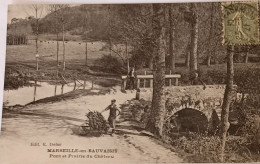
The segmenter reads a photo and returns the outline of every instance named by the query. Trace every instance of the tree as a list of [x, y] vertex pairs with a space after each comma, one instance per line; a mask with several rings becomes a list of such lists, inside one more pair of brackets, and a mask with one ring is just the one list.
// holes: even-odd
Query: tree
[[69, 7], [69, 5], [67, 4], [61, 4], [59, 5], [58, 6], [59, 10], [61, 10], [61, 15], [60, 17], [62, 25], [62, 37], [63, 53], [63, 70], [64, 72], [66, 67], [65, 54], [65, 17], [64, 15], [65, 9]]
[[176, 54], [174, 51], [174, 41], [175, 35], [174, 37], [175, 31], [175, 26], [174, 15], [172, 9], [173, 11], [173, 4], [170, 4], [169, 9], [169, 15], [170, 31], [170, 37], [169, 46], [170, 62], [170, 69], [173, 73], [175, 70]]
[[59, 19], [58, 15], [59, 5], [55, 4], [51, 5], [50, 6], [49, 4], [48, 9], [51, 13], [54, 13], [55, 17], [55, 21], [54, 26], [55, 30], [54, 30], [56, 34], [56, 41], [57, 43], [56, 54], [57, 70], [57, 77], [58, 75], [59, 59], [59, 37], [58, 39], [59, 35]]
[[[211, 4], [211, 9], [210, 22], [210, 26], [209, 37], [209, 41], [208, 39], [209, 46], [212, 46], [213, 32], [214, 25], [213, 18], [215, 13], [214, 10], [214, 3]], [[211, 58], [212, 56], [211, 52], [213, 52], [209, 50], [208, 52], [207, 59], [207, 66], [210, 66], [211, 62]]]
[[[87, 36], [85, 38], [85, 66], [89, 65], [87, 64], [88, 58], [88, 49]], [[86, 33], [87, 29], [87, 25], [88, 17], [87, 10], [84, 11], [86, 11], [85, 15], [84, 24], [84, 29], [85, 33]], [[86, 35], [88, 34], [86, 34], [84, 34]]]
[[153, 29], [154, 49], [154, 70], [153, 74], [154, 76], [153, 89], [152, 110], [151, 108], [150, 118], [146, 126], [146, 129], [154, 134], [159, 137], [162, 137], [165, 113], [165, 101], [164, 97], [165, 75], [165, 49], [166, 45], [165, 34], [165, 5], [163, 4], [153, 4]]
[[63, 71], [64, 71], [66, 66], [65, 55], [65, 13], [64, 15], [65, 9], [69, 7], [69, 5], [65, 4], [53, 4], [55, 5], [50, 5], [48, 6], [48, 10], [56, 16], [54, 16], [55, 20], [54, 27], [55, 28], [56, 38], [57, 46], [56, 53], [57, 61], [56, 59], [57, 65], [57, 77], [58, 77], [59, 59], [59, 36], [60, 30], [62, 33], [62, 45], [63, 49], [62, 53], [63, 59]]
[[[201, 20], [200, 29], [201, 34], [200, 32], [201, 39], [198, 52], [202, 54], [204, 52], [206, 52], [205, 59], [207, 66], [210, 66], [212, 62], [212, 58], [217, 59], [218, 57], [218, 52], [220, 55], [222, 50], [223, 52], [224, 48], [224, 45], [223, 47], [221, 43], [222, 37], [221, 39], [222, 34], [221, 13], [221, 3], [217, 2], [219, 3], [211, 3], [211, 4], [204, 7], [206, 12], [210, 13], [208, 18], [206, 15], [203, 15], [204, 20]], [[209, 33], [206, 36], [205, 33]]]
[[185, 60], [185, 65], [189, 70], [190, 66], [190, 51], [191, 53], [190, 48], [190, 44], [188, 44], [186, 50], [185, 55], [186, 53]]
[[88, 59], [88, 45], [87, 40], [88, 24], [88, 9], [87, 7], [89, 6], [85, 5], [83, 5], [82, 4], [81, 9], [84, 15], [83, 31], [82, 32], [84, 37], [85, 43], [85, 66], [89, 65], [87, 64], [88, 62], [87, 63]]
[[127, 42], [127, 46], [130, 50], [125, 56], [126, 65], [129, 61], [129, 65], [135, 65], [139, 67], [148, 66], [152, 69], [152, 64], [153, 58], [152, 51], [151, 46], [152, 48], [152, 38], [151, 40], [152, 32], [152, 5], [150, 4], [140, 5], [142, 4], [134, 4], [130, 5], [119, 5], [113, 6], [112, 28], [112, 37], [114, 46], [118, 44]]
[[35, 33], [36, 37], [35, 40], [36, 46], [35, 44], [36, 48], [35, 46], [36, 50], [36, 68], [37, 72], [39, 70], [38, 59], [39, 55], [38, 54], [38, 43], [39, 27], [39, 21], [40, 13], [39, 13], [42, 9], [43, 11], [43, 6], [39, 5], [32, 5], [32, 7], [35, 13], [36, 25], [36, 35]]
[[199, 31], [198, 24], [198, 15], [195, 9], [195, 3], [191, 3], [190, 5], [191, 17], [191, 43], [190, 60], [190, 71], [191, 73], [197, 71], [198, 69], [198, 52], [197, 54], [198, 48], [198, 29]]
[[109, 42], [110, 56], [112, 55], [112, 48], [111, 33], [111, 27], [112, 29], [111, 25], [112, 27], [111, 22], [112, 17], [111, 14], [111, 6], [109, 3], [108, 8], [108, 14], [109, 18], [107, 19], [109, 19], [108, 23], [109, 31]]
[[249, 46], [247, 44], [246, 48], [246, 52], [244, 53], [246, 53], [244, 57], [244, 63], [248, 63], [249, 50]]
[[221, 162], [224, 162], [224, 155], [226, 140], [227, 131], [229, 128], [230, 124], [228, 119], [229, 117], [229, 111], [230, 105], [232, 101], [233, 93], [233, 83], [234, 73], [233, 60], [234, 50], [234, 46], [228, 46], [227, 51], [227, 73], [226, 88], [225, 90], [223, 102], [221, 116], [221, 140], [222, 138], [221, 147], [221, 154], [220, 158]]

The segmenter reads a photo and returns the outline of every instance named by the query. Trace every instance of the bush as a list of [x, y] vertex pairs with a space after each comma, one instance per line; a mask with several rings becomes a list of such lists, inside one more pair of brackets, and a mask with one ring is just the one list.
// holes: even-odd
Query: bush
[[29, 78], [25, 76], [21, 75], [21, 73], [19, 72], [16, 74], [11, 74], [6, 72], [5, 75], [4, 89], [18, 89], [20, 87], [25, 86], [30, 84], [29, 82]]
[[172, 140], [171, 143], [174, 146], [185, 151], [185, 152], [193, 155], [189, 156], [191, 161], [194, 162], [211, 162], [209, 163], [215, 162], [219, 162], [219, 158], [218, 160], [220, 149], [220, 138], [216, 136], [203, 136], [196, 133], [192, 133], [190, 132], [183, 136]]
[[[220, 156], [220, 150], [221, 140], [219, 136], [215, 136], [201, 135], [202, 134], [188, 132], [184, 135], [186, 136], [176, 137], [171, 139], [171, 145], [175, 146], [178, 149], [180, 149], [189, 154], [191, 154], [186, 156], [188, 156], [189, 162], [207, 162], [211, 163], [216, 162], [220, 162], [219, 158]], [[227, 138], [226, 145], [224, 162], [253, 162], [258, 160], [251, 152], [249, 148], [250, 143], [247, 138], [243, 137], [233, 136], [228, 136]]]
[[98, 65], [99, 65], [101, 70], [105, 72], [112, 73], [121, 74], [126, 73], [126, 71], [125, 67], [124, 67], [122, 62], [120, 61], [119, 60], [117, 57], [108, 55], [105, 55], [103, 56], [99, 59], [96, 61], [97, 66]]

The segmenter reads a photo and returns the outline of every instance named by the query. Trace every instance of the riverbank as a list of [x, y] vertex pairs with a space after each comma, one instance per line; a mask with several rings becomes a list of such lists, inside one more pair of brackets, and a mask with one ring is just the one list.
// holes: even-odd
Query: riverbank
[[[97, 89], [82, 89], [71, 91], [70, 92], [59, 95], [48, 97], [34, 101], [31, 102], [24, 105], [20, 105], [18, 104], [11, 106], [4, 106], [3, 109], [3, 113], [10, 112], [17, 112], [28, 106], [42, 104], [49, 103], [53, 103], [57, 102], [70, 100], [80, 98], [78, 97], [86, 96], [103, 95], [107, 94], [114, 91], [113, 89], [103, 88], [99, 88]], [[4, 118], [4, 115], [3, 116]]]
[[62, 84], [70, 82], [74, 82], [76, 80], [80, 80], [85, 81], [83, 80], [92, 81], [96, 84], [105, 87], [113, 87], [120, 84], [121, 80], [119, 76], [117, 75], [106, 73], [93, 71], [88, 67], [80, 65], [68, 65], [66, 71], [59, 70], [58, 75], [56, 69], [56, 68], [50, 65], [49, 65], [45, 67], [49, 69], [41, 69], [38, 71], [35, 70], [33, 65], [31, 65], [31, 63], [24, 64], [12, 63], [6, 63], [5, 78], [4, 88], [7, 89], [16, 89], [20, 87], [33, 85], [28, 81], [49, 81], [56, 82]]

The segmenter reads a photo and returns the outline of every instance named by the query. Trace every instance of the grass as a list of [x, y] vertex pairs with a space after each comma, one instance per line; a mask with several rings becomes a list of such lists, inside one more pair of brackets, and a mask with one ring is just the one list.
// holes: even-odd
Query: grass
[[[7, 45], [6, 58], [5, 88], [11, 89], [19, 87], [26, 82], [13, 83], [14, 76], [17, 78], [25, 78], [29, 80], [55, 80], [57, 76], [57, 71], [56, 41], [39, 41], [39, 71], [36, 71], [35, 46], [35, 42], [31, 40], [28, 45]], [[63, 58], [62, 53], [63, 51], [62, 42], [59, 42], [59, 80], [62, 74], [66, 80], [72, 80], [75, 78], [83, 80], [94, 80], [96, 84], [100, 84], [109, 87], [120, 84], [119, 77], [118, 75], [110, 74], [96, 70], [91, 69], [96, 67], [95, 61], [104, 55], [109, 53], [106, 49], [102, 48], [107, 44], [103, 42], [88, 42], [88, 66], [85, 66], [85, 43], [80, 41], [69, 41], [65, 44], [66, 54], [66, 69], [64, 72], [62, 69], [62, 62]], [[109, 76], [109, 79], [105, 78]]]
[[[57, 40], [57, 38], [56, 34], [50, 34], [46, 33], [48, 34], [39, 34], [39, 40], [48, 41], [53, 41]], [[66, 32], [65, 35], [64, 40], [67, 41], [82, 41], [82, 37], [79, 35], [72, 35], [68, 32]], [[58, 37], [58, 40], [62, 41], [62, 34], [60, 33]], [[31, 39], [35, 39], [37, 37], [33, 35], [32, 35], [28, 37]]]
[[[61, 40], [59, 43], [59, 71], [66, 79], [73, 80], [74, 77], [83, 80], [91, 78], [97, 80], [97, 83], [104, 84], [104, 86], [111, 86], [114, 84], [120, 84], [120, 74], [112, 74], [104, 69], [107, 65], [98, 65], [95, 61], [99, 59], [104, 55], [108, 55], [110, 51], [106, 48], [107, 44], [103, 42], [88, 42], [88, 66], [85, 66], [85, 44], [78, 36], [74, 36], [76, 41], [66, 41], [65, 47], [66, 71], [62, 71], [63, 49]], [[31, 40], [28, 45], [8, 45], [6, 53], [6, 76], [5, 83], [8, 83], [7, 79], [14, 79], [7, 77], [13, 72], [19, 72], [24, 76], [30, 75], [31, 78], [36, 79], [56, 80], [57, 60], [56, 50], [57, 42], [50, 39], [55, 39], [55, 35], [40, 35], [39, 44], [39, 50], [38, 54], [40, 55], [39, 62], [39, 71], [35, 71], [36, 67], [35, 50], [35, 41]], [[210, 84], [223, 83], [223, 79], [222, 81], [215, 82], [210, 79], [208, 72], [220, 72], [219, 76], [221, 76], [224, 80], [226, 69], [226, 64], [217, 64], [209, 67], [205, 65], [200, 65], [199, 70], [201, 77], [206, 84]], [[182, 74], [179, 85], [189, 85], [189, 69], [184, 66], [184, 59], [179, 57], [178, 58], [175, 73]], [[235, 63], [235, 69], [239, 70], [247, 69], [251, 67], [260, 68], [259, 63]], [[136, 70], [138, 74], [143, 74], [146, 70], [146, 74], [152, 74], [152, 70], [147, 69]], [[114, 80], [106, 81], [107, 77], [114, 78]], [[168, 69], [165, 73], [169, 74]], [[12, 89], [12, 86], [8, 87]]]
[[[8, 62], [35, 63], [35, 52], [36, 54], [35, 46], [35, 42], [31, 40], [30, 42], [29, 40], [29, 45], [13, 45], [7, 46], [6, 59], [7, 64]], [[65, 53], [66, 60], [70, 63], [72, 63], [84, 65], [86, 56], [85, 53], [85, 43], [83, 42], [68, 41], [65, 45]], [[39, 42], [39, 48], [38, 53], [40, 56], [39, 65], [40, 67], [47, 62], [53, 61], [54, 62], [54, 64], [57, 59], [57, 45], [56, 41], [43, 41]], [[89, 64], [92, 64], [93, 60], [100, 58], [103, 54], [108, 54], [108, 52], [104, 50], [101, 50], [105, 43], [99, 42], [89, 42], [88, 45], [88, 54]], [[62, 56], [63, 50], [62, 43], [63, 42], [59, 41], [59, 61], [61, 62], [63, 58]]]

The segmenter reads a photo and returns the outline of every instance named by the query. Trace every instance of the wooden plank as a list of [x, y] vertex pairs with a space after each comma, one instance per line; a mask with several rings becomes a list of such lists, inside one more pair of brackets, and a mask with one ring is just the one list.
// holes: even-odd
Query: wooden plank
[[[149, 79], [153, 78], [153, 75], [137, 75], [137, 78]], [[165, 75], [165, 78], [181, 78], [181, 75], [177, 74], [174, 74], [170, 75]]]
[[[139, 78], [142, 79], [153, 79], [153, 75], [137, 75], [138, 80]], [[173, 74], [169, 75], [165, 75], [165, 78], [181, 78], [181, 75], [179, 74]], [[126, 76], [121, 76], [121, 79], [125, 79], [128, 77]]]

